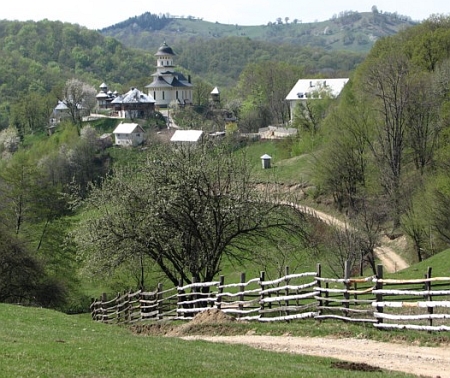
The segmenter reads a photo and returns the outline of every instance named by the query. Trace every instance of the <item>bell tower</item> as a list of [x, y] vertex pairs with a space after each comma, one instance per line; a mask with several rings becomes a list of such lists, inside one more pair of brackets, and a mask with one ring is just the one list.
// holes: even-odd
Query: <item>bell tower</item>
[[172, 72], [174, 67], [174, 58], [176, 54], [175, 54], [170, 46], [169, 47], [165, 41], [164, 42], [158, 50], [156, 54], [155, 54], [157, 58], [157, 65], [156, 67], [159, 74], [163, 73]]

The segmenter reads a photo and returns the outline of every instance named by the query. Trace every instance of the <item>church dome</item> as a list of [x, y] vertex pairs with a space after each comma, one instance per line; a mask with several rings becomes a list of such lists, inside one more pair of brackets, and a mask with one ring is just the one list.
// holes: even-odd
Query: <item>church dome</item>
[[155, 55], [159, 56], [162, 55], [176, 55], [173, 51], [171, 47], [167, 45], [167, 44], [164, 40], [164, 42], [160, 47]]

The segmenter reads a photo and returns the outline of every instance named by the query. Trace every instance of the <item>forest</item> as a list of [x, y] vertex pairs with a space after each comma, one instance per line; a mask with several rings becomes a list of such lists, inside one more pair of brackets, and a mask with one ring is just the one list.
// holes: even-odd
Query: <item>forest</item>
[[[195, 83], [194, 106], [186, 108], [172, 107], [173, 117], [183, 129], [201, 125], [204, 131], [224, 130], [223, 111], [234, 114], [238, 118], [224, 143], [207, 145], [193, 152], [167, 154], [172, 148], [157, 138], [162, 127], [157, 117], [139, 121], [148, 134], [145, 149], [103, 148], [97, 137], [114, 129], [117, 121], [109, 118], [85, 122], [78, 118], [64, 120], [50, 136], [47, 125], [57, 101], [69, 96], [68, 86], [75, 81], [90, 94], [103, 82], [122, 91], [149, 84], [155, 63], [154, 52], [128, 47], [112, 37], [75, 25], [49, 21], [33, 22], [0, 21], [0, 207], [0, 301], [30, 303], [71, 312], [85, 310], [90, 294], [82, 287], [92, 274], [104, 275], [113, 289], [130, 284], [130, 276], [135, 276], [135, 286], [143, 285], [143, 276], [164, 277], [176, 284], [177, 278], [207, 280], [218, 274], [225, 262], [239, 264], [270, 259], [254, 251], [262, 242], [285, 257], [294, 249], [302, 257], [337, 251], [356, 264], [360, 255], [371, 255], [381, 229], [389, 236], [407, 235], [412, 261], [422, 261], [450, 246], [450, 180], [448, 175], [450, 118], [450, 18], [437, 16], [377, 41], [367, 54], [264, 42], [241, 36], [174, 46], [180, 71], [192, 74]], [[261, 190], [262, 182], [254, 182], [246, 152], [253, 144], [238, 137], [240, 133], [250, 133], [268, 125], [288, 125], [297, 129], [297, 135], [278, 143], [286, 159], [309, 157], [308, 201], [326, 205], [346, 217], [358, 232], [350, 235], [337, 235], [309, 222], [304, 216], [281, 205], [283, 192]], [[323, 96], [298, 107], [291, 125], [285, 96], [299, 78], [327, 78], [347, 77], [351, 79], [338, 99]], [[222, 107], [219, 111], [210, 105], [208, 94], [219, 82], [222, 86]]]

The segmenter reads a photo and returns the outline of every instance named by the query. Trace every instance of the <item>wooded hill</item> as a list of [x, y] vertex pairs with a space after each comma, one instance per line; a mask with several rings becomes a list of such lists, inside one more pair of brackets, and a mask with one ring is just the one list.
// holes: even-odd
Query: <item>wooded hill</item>
[[0, 85], [0, 129], [8, 126], [11, 106], [29, 95], [35, 95], [42, 100], [47, 96], [51, 95], [52, 106], [56, 106], [57, 101], [61, 96], [60, 92], [66, 80], [76, 77], [98, 88], [101, 83], [105, 82], [119, 91], [128, 91], [131, 86], [147, 85], [150, 81], [150, 74], [153, 70], [154, 62], [153, 58], [148, 58], [149, 54], [126, 47], [112, 37], [105, 37], [97, 32], [75, 24], [49, 21], [32, 22], [4, 21], [0, 22]]
[[304, 75], [313, 76], [319, 74], [329, 77], [348, 76], [349, 72], [353, 71], [369, 51], [377, 39], [394, 34], [403, 29], [417, 24], [408, 17], [392, 13], [385, 13], [375, 10], [371, 12], [361, 13], [350, 11], [344, 11], [326, 21], [302, 24], [301, 20], [277, 19], [264, 25], [252, 26], [232, 25], [206, 21], [190, 16], [183, 18], [146, 13], [100, 30], [103, 35], [113, 37], [130, 47], [135, 47], [154, 52], [164, 40], [171, 45], [177, 54], [178, 64], [217, 86], [227, 86], [234, 85], [242, 69], [249, 63], [277, 60], [282, 57], [283, 62], [303, 67]]
[[174, 45], [181, 45], [199, 40], [222, 39], [230, 37], [239, 37], [278, 44], [318, 47], [328, 50], [342, 50], [367, 53], [375, 41], [383, 37], [392, 35], [405, 28], [418, 24], [409, 17], [398, 14], [378, 11], [375, 6], [372, 12], [365, 12], [343, 11], [327, 20], [310, 23], [304, 23], [300, 20], [279, 17], [269, 21], [264, 25], [247, 26], [234, 24], [225, 24], [207, 21], [190, 16], [184, 17], [146, 13], [128, 19], [100, 30], [103, 35], [111, 36], [121, 41], [126, 45], [154, 51], [164, 39]]

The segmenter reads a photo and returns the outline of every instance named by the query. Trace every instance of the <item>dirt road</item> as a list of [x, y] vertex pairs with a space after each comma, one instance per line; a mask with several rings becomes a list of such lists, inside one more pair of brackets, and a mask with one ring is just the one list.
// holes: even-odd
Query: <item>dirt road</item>
[[[383, 242], [381, 246], [374, 249], [374, 252], [376, 256], [381, 262], [385, 270], [389, 273], [393, 273], [406, 268], [410, 265], [391, 248], [384, 243]], [[304, 213], [309, 214], [319, 219], [328, 224], [335, 226], [339, 228], [344, 229], [349, 227], [349, 225], [335, 218], [330, 215], [325, 213], [306, 206], [290, 203], [290, 205], [295, 207]]]
[[383, 343], [366, 339], [342, 338], [317, 338], [282, 336], [257, 336], [251, 335], [229, 336], [205, 336], [186, 336], [181, 338], [188, 340], [202, 340], [213, 342], [244, 344], [255, 348], [286, 353], [294, 353], [325, 357], [331, 357], [346, 361], [358, 363], [364, 363], [384, 369], [404, 372], [423, 377], [433, 377], [450, 378], [450, 346], [440, 347], [422, 347], [403, 344]]

